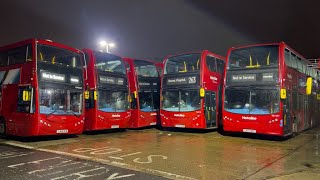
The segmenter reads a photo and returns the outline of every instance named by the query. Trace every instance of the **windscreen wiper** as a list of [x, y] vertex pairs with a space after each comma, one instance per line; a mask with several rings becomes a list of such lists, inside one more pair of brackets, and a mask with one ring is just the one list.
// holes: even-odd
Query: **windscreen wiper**
[[46, 114], [46, 118], [47, 117], [58, 111], [60, 109], [57, 109], [48, 114]]
[[65, 111], [66, 113], [70, 113], [71, 112], [74, 116], [79, 117], [81, 116], [79, 115], [78, 115], [74, 112], [70, 110], [71, 111]]

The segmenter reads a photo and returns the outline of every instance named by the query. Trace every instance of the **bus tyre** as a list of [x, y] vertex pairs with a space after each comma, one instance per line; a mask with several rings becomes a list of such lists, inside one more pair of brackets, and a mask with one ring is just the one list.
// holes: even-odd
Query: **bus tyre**
[[5, 137], [6, 135], [6, 124], [5, 119], [1, 118], [0, 119], [0, 136]]

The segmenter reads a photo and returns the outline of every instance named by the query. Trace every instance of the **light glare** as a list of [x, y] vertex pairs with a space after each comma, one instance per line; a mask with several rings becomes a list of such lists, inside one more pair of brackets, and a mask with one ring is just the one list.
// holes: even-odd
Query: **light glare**
[[106, 46], [107, 44], [107, 42], [105, 41], [100, 41], [100, 45], [102, 46]]

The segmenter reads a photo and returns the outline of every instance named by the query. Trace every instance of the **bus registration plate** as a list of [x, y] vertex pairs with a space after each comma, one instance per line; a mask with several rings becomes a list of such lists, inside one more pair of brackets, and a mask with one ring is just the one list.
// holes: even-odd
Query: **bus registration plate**
[[111, 128], [114, 129], [119, 128], [119, 125], [112, 125]]
[[68, 133], [68, 129], [63, 129], [61, 130], [60, 130], [55, 131], [60, 134], [67, 133]]
[[185, 125], [180, 124], [176, 124], [175, 127], [180, 128], [185, 128]]
[[156, 125], [156, 122], [151, 122], [150, 125], [153, 126], [151, 125]]
[[252, 129], [243, 129], [243, 132], [252, 133], [256, 133], [256, 130]]

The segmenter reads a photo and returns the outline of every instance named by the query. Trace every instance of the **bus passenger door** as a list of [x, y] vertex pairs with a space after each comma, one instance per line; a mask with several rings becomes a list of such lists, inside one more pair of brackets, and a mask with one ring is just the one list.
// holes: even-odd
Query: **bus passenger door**
[[216, 97], [216, 93], [211, 91], [207, 91], [205, 97], [205, 111], [206, 123], [206, 127], [209, 128], [216, 127]]
[[308, 129], [310, 126], [310, 121], [308, 108], [309, 98], [307, 95], [304, 95], [303, 101], [304, 103], [303, 107], [304, 105], [304, 113], [303, 111], [304, 117], [303, 116], [304, 120], [303, 122], [304, 124], [304, 129]]
[[287, 134], [292, 133], [293, 130], [291, 129], [292, 125], [291, 112], [292, 111], [291, 106], [292, 103], [291, 94], [292, 93], [288, 92], [287, 97], [288, 98], [284, 100], [283, 105], [284, 103], [283, 114], [283, 122], [284, 130], [284, 134]]

